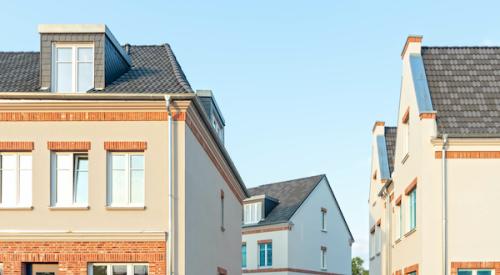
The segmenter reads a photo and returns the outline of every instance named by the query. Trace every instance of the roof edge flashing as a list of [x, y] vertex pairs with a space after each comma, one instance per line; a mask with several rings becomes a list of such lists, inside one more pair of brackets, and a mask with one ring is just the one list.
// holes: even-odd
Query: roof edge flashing
[[431, 113], [436, 111], [433, 108], [431, 99], [430, 90], [428, 86], [428, 82], [426, 76], [425, 69], [422, 57], [420, 53], [412, 53], [409, 58], [411, 74], [415, 91], [417, 101], [418, 111], [419, 115], [423, 113]]
[[390, 174], [389, 167], [388, 155], [386, 145], [385, 136], [381, 135], [378, 135], [376, 140], [377, 144], [377, 149], [379, 164], [380, 178], [383, 180], [389, 180], [391, 176]]

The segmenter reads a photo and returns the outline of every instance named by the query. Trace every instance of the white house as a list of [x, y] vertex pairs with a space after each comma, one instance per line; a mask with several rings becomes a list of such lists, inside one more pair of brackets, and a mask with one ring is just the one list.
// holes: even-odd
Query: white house
[[330, 185], [325, 174], [310, 177], [263, 185], [249, 190], [250, 197], [244, 201], [244, 208], [242, 238], [242, 273], [253, 273], [278, 275], [313, 274], [327, 275], [342, 274], [351, 274], [351, 246], [354, 240]]

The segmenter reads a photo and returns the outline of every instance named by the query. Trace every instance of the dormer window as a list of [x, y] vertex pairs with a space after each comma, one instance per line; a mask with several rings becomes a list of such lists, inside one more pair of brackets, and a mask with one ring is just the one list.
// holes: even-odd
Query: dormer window
[[94, 87], [94, 49], [93, 44], [76, 44], [56, 43], [53, 48], [53, 61], [52, 76], [53, 74], [52, 88], [53, 92], [66, 93], [71, 93], [86, 92]]
[[244, 224], [254, 224], [259, 222], [262, 218], [262, 205], [261, 201], [256, 203], [249, 203], [244, 205]]

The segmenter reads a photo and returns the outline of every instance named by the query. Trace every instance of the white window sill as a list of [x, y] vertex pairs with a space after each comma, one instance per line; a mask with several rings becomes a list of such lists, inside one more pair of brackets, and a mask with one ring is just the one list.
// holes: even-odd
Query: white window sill
[[83, 206], [73, 205], [69, 205], [67, 206], [50, 206], [49, 209], [52, 210], [89, 210], [90, 208], [90, 206]]
[[3, 210], [33, 210], [34, 207], [32, 206], [0, 206], [0, 211]]
[[145, 210], [146, 208], [146, 206], [116, 206], [110, 205], [112, 206], [106, 206], [106, 209], [109, 210]]
[[319, 270], [323, 271], [327, 271], [327, 268], [322, 268]]
[[404, 235], [405, 238], [413, 234], [416, 230], [416, 228], [414, 228], [412, 229], [406, 233]]
[[401, 163], [404, 164], [407, 160], [409, 157], [409, 153], [406, 153], [406, 154], [402, 160]]

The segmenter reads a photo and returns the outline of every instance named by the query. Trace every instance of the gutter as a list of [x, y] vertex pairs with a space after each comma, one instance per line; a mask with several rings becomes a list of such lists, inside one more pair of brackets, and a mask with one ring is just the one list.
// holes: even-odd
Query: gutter
[[442, 159], [442, 220], [442, 250], [443, 272], [444, 275], [448, 275], [448, 225], [447, 221], [448, 215], [448, 196], [447, 191], [448, 193], [447, 186], [447, 167], [446, 152], [448, 145], [448, 134], [443, 134]]

